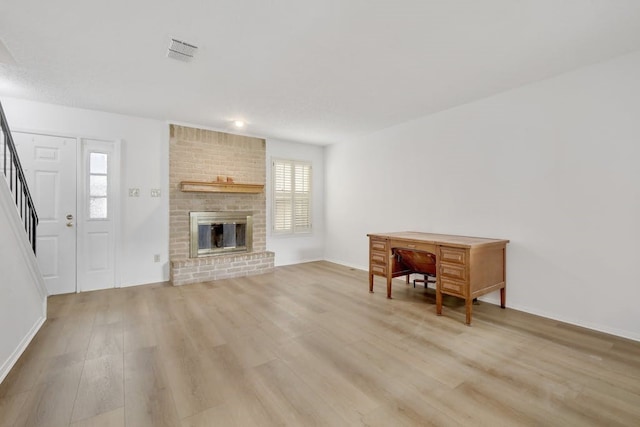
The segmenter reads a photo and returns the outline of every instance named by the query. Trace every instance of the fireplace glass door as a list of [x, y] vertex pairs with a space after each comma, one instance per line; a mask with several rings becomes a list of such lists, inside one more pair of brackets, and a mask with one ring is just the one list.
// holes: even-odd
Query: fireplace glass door
[[197, 257], [214, 255], [232, 252], [247, 252], [251, 251], [252, 237], [252, 214], [245, 212], [190, 212], [191, 231], [190, 242], [191, 246], [190, 257]]

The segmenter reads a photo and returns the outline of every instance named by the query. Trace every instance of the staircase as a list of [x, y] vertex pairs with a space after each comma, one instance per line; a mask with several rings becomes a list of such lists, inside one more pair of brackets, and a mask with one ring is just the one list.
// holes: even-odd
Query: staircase
[[36, 251], [36, 229], [38, 222], [38, 218], [24, 175], [16, 150], [4, 111], [0, 102], [1, 137], [0, 142], [2, 146], [2, 169], [10, 189], [14, 196], [16, 205], [28, 236], [29, 241], [34, 252]]
[[0, 168], [4, 177], [0, 179], [0, 369], [0, 383], [9, 373], [42, 325], [46, 321], [47, 305], [47, 290], [35, 255], [36, 245], [36, 230], [38, 219], [34, 206], [16, 150], [3, 108], [0, 102]]

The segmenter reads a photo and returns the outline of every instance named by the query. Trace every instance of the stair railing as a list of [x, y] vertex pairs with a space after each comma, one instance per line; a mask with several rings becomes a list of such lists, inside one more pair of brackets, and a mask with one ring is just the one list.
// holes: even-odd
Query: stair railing
[[11, 191], [14, 196], [16, 205], [28, 236], [29, 240], [35, 254], [36, 251], [36, 230], [38, 223], [38, 218], [19, 159], [3, 108], [0, 102], [0, 112], [1, 128], [0, 143], [2, 147], [0, 153], [2, 157], [0, 168], [1, 167]]

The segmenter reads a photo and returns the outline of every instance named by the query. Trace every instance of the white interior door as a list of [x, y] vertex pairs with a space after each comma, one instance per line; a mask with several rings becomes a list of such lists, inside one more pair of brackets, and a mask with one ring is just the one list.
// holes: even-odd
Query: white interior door
[[69, 138], [18, 132], [12, 132], [13, 136], [39, 219], [36, 243], [36, 256], [49, 294], [60, 294], [76, 292], [76, 156], [77, 142], [75, 138]]
[[113, 288], [117, 285], [116, 280], [115, 258], [116, 250], [116, 228], [118, 217], [119, 181], [119, 142], [82, 139], [81, 184], [78, 188], [78, 198], [80, 206], [78, 212], [78, 287], [79, 291]]

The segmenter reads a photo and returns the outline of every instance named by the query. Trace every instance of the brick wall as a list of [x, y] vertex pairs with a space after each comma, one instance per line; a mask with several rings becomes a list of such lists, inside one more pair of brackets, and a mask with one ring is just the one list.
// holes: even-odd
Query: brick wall
[[[258, 194], [212, 193], [180, 192], [180, 181], [215, 181], [219, 175], [232, 177], [235, 183], [266, 184], [266, 148], [264, 139], [255, 138], [181, 126], [170, 125], [170, 244], [171, 278], [174, 285], [263, 273], [273, 268], [274, 254], [266, 251], [266, 196], [264, 191]], [[189, 211], [253, 211], [253, 251], [249, 254], [233, 254], [189, 259]]]

